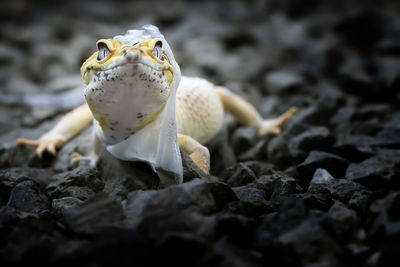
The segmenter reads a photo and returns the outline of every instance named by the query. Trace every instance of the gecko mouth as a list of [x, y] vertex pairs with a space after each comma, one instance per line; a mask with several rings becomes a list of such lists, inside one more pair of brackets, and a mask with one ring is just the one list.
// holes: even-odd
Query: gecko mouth
[[157, 68], [147, 63], [141, 62], [129, 63], [131, 62], [124, 62], [104, 70], [101, 70], [93, 73], [93, 78], [91, 79], [95, 82], [102, 80], [103, 81], [111, 82], [120, 80], [122, 81], [124, 77], [129, 76], [133, 77], [139, 74], [146, 75], [151, 73], [156, 74], [159, 74], [161, 77], [163, 73], [163, 69]]

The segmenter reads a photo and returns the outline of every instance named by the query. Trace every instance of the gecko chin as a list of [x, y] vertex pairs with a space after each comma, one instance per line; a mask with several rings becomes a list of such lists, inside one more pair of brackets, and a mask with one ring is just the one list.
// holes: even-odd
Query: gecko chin
[[130, 62], [128, 57], [128, 60], [106, 70], [95, 72], [90, 82], [85, 89], [85, 97], [90, 108], [104, 135], [103, 140], [107, 144], [114, 144], [123, 141], [155, 119], [160, 112], [164, 107], [169, 95], [169, 85], [164, 76], [162, 70], [158, 70], [146, 63], [140, 62]]

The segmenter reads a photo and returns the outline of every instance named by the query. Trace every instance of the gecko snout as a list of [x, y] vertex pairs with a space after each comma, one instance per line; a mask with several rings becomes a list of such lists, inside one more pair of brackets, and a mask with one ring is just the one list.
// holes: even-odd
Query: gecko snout
[[124, 55], [126, 59], [129, 63], [134, 63], [138, 61], [140, 56], [139, 53], [139, 51], [129, 51], [124, 54]]

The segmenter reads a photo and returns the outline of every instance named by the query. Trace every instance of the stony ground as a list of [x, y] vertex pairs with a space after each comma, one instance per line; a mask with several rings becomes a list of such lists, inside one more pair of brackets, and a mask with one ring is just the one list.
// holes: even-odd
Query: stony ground
[[[0, 140], [0, 261], [2, 266], [32, 264], [63, 266], [147, 266], [172, 264], [190, 266], [387, 266], [400, 252], [400, 18], [396, 1], [382, 1], [378, 7], [367, 1], [247, 1], [163, 2], [85, 1], [60, 5], [42, 2], [35, 4], [21, 0], [2, 3], [0, 11]], [[104, 151], [98, 170], [90, 170], [87, 165], [69, 166], [68, 156], [74, 151], [87, 152], [90, 128], [61, 149], [55, 158], [47, 155], [41, 160], [35, 157], [33, 148], [15, 147], [15, 139], [19, 137], [36, 138], [52, 127], [65, 111], [81, 102], [79, 66], [94, 50], [96, 39], [117, 35], [147, 23], [158, 25], [172, 46], [184, 74], [205, 77], [215, 83], [224, 85], [251, 101], [265, 117], [274, 117], [295, 105], [302, 110], [284, 129], [280, 136], [259, 138], [252, 129], [240, 126], [227, 115], [225, 128], [208, 146], [212, 155], [211, 177], [205, 177], [184, 154], [185, 183], [157, 190], [157, 177], [146, 164], [117, 161]]]

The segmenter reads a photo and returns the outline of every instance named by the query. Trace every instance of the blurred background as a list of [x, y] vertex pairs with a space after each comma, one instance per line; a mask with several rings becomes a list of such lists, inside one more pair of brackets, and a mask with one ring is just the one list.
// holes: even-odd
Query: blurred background
[[0, 32], [0, 89], [2, 93], [20, 94], [56, 91], [79, 83], [79, 69], [83, 61], [95, 51], [95, 42], [101, 38], [109, 38], [149, 23], [158, 26], [170, 43], [185, 75], [204, 76], [216, 83], [230, 85], [233, 90], [254, 87], [260, 93], [273, 94], [280, 90], [275, 88], [276, 78], [287, 83], [318, 82], [325, 79], [347, 85], [346, 90], [357, 91], [359, 86], [367, 84], [365, 92], [355, 92], [369, 97], [384, 96], [381, 90], [391, 90], [381, 87], [382, 83], [390, 87], [398, 78], [398, 56], [400, 52], [400, 25], [398, 13], [399, 1], [324, 1], [262, 0], [244, 1], [236, 0], [208, 1], [45, 1], [12, 0], [0, 2], [1, 27]]
[[[42, 265], [48, 261], [57, 266], [102, 266], [106, 265], [131, 266], [133, 261], [142, 267], [180, 260], [187, 266], [266, 266], [276, 261], [278, 266], [391, 266], [399, 255], [400, 225], [399, 203], [400, 199], [400, 1], [313, 0], [129, 1], [53, 1], [1, 0], [0, 8], [0, 261], [33, 264], [33, 258]], [[101, 38], [110, 38], [149, 23], [158, 26], [170, 44], [184, 75], [203, 77], [216, 84], [223, 85], [252, 102], [264, 117], [275, 117], [295, 105], [302, 111], [286, 125], [279, 136], [260, 138], [252, 128], [240, 126], [228, 120], [211, 148], [211, 172], [220, 183], [189, 182], [157, 191], [158, 179], [149, 168], [116, 160], [105, 152], [98, 170], [91, 170], [83, 165], [71, 168], [68, 157], [75, 151], [85, 154], [85, 148], [90, 149], [90, 127], [58, 151], [57, 156], [37, 159], [33, 148], [15, 147], [16, 137], [37, 138], [54, 126], [65, 112], [83, 102], [83, 84], [79, 72], [81, 63], [96, 50], [96, 41]], [[184, 174], [186, 181], [202, 176], [193, 170]]]

